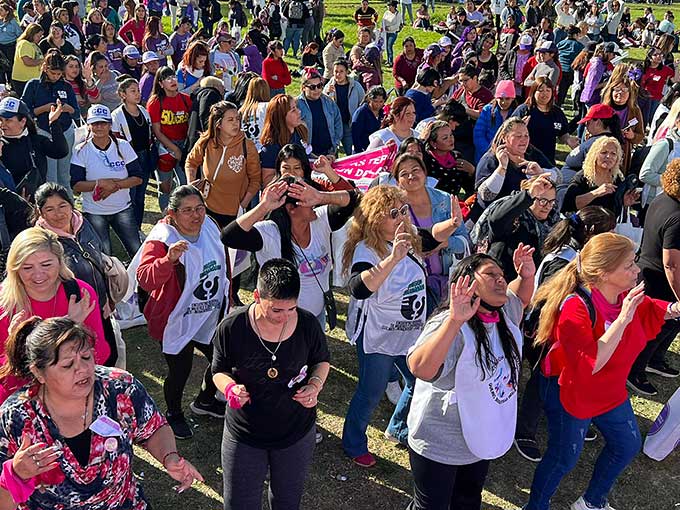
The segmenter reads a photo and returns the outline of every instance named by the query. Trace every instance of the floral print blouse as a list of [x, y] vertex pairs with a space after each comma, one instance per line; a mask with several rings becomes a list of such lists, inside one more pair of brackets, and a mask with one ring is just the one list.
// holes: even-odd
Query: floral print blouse
[[37, 396], [40, 388], [38, 383], [20, 389], [7, 399], [0, 409], [0, 463], [12, 458], [19, 448], [23, 433], [29, 434], [31, 445], [41, 441], [48, 446], [57, 445], [62, 449], [58, 467], [39, 476], [36, 482], [36, 489], [27, 502], [18, 506], [18, 510], [38, 510], [42, 509], [63, 510], [74, 508], [81, 510], [143, 510], [148, 508], [141, 486], [137, 482], [132, 472], [133, 445], [145, 442], [160, 428], [167, 423], [154, 402], [140, 382], [127, 372], [119, 369], [97, 366], [95, 370], [93, 422], [100, 416], [107, 416], [119, 423], [123, 434], [115, 439], [115, 448], [110, 447], [113, 441], [109, 440], [105, 448], [106, 438], [92, 431], [88, 464], [81, 467], [40, 400]]

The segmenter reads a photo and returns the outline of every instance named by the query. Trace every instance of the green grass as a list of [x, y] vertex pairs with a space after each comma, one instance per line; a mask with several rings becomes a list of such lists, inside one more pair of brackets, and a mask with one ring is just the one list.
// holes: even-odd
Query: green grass
[[[357, 381], [356, 351], [348, 343], [343, 331], [347, 300], [345, 295], [338, 291], [339, 328], [327, 336], [332, 358], [331, 374], [320, 397], [318, 422], [324, 434], [324, 442], [316, 449], [314, 461], [307, 483], [302, 508], [324, 510], [349, 509], [353, 510], [402, 509], [408, 504], [412, 482], [406, 450], [387, 443], [382, 437], [393, 408], [385, 399], [375, 412], [368, 431], [370, 449], [378, 458], [378, 465], [369, 471], [356, 467], [343, 455], [340, 440], [344, 416]], [[193, 490], [177, 496], [171, 488], [175, 484], [162, 470], [159, 464], [141, 449], [136, 450], [135, 473], [144, 473], [143, 483], [147, 497], [155, 509], [188, 508], [195, 510], [214, 510], [222, 507], [222, 484], [220, 464], [220, 447], [222, 423], [216, 420], [194, 417], [195, 438], [178, 444], [179, 451], [196, 465], [206, 479], [205, 484], [196, 484]], [[612, 494], [611, 504], [620, 510], [672, 510], [680, 507], [680, 455], [677, 451], [660, 464], [640, 454], [620, 478]], [[513, 450], [492, 463], [485, 490], [483, 508], [515, 510], [526, 502], [535, 466], [522, 458]], [[140, 379], [163, 410], [162, 382], [166, 372], [166, 365], [157, 342], [149, 338], [145, 326], [124, 331], [128, 355], [128, 369]], [[596, 455], [604, 445], [601, 438], [587, 445], [576, 469], [564, 479], [553, 501], [553, 509], [566, 509], [586, 488]], [[648, 399], [633, 397], [633, 403], [643, 434], [647, 431], [651, 423], [677, 386], [677, 382], [652, 378], [659, 389], [659, 395]], [[327, 1], [328, 14], [324, 28], [339, 27], [345, 32], [347, 50], [356, 40], [356, 32], [352, 16], [356, 3]], [[186, 410], [199, 385], [207, 361], [197, 353], [193, 372], [185, 393], [184, 405]], [[153, 182], [148, 191], [145, 231], [149, 230], [159, 216]], [[436, 40], [437, 34], [406, 28], [400, 35], [395, 48], [400, 48], [402, 37], [413, 34], [420, 48]], [[676, 341], [668, 357], [671, 364], [680, 368], [680, 342]], [[445, 15], [450, 4], [438, 5], [434, 18]], [[635, 4], [630, 6], [634, 18], [642, 12], [642, 6]], [[630, 58], [642, 59], [645, 51], [633, 50]], [[291, 94], [299, 93], [299, 80], [288, 88]], [[654, 6], [658, 19], [668, 6]], [[250, 294], [242, 290], [242, 300], [250, 300]], [[539, 442], [545, 446], [545, 432], [540, 433]], [[289, 67], [297, 67], [297, 63], [288, 58]], [[389, 81], [389, 70], [385, 68], [385, 81]], [[672, 6], [676, 14], [680, 14], [680, 7]], [[376, 1], [374, 7], [383, 9]]]

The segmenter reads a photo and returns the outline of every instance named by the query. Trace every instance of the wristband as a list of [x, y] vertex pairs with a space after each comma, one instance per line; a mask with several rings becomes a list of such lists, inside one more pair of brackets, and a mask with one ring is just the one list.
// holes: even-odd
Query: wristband
[[237, 384], [234, 382], [230, 382], [226, 387], [224, 393], [228, 404], [230, 408], [235, 409], [240, 409], [242, 406], [239, 397], [233, 393], [233, 389]]
[[178, 452], [177, 450], [166, 453], [163, 457], [162, 462], [163, 467], [166, 469], [167, 469], [165, 465], [166, 460], [169, 456], [174, 454], [178, 456], [179, 459], [181, 459], [181, 457]]
[[21, 479], [15, 472], [13, 468], [13, 459], [8, 459], [3, 463], [2, 470], [0, 474], [0, 487], [8, 491], [15, 503], [19, 504], [24, 503], [30, 498], [35, 489], [35, 478], [31, 478], [27, 480]]
[[322, 391], [324, 384], [322, 380], [319, 376], [313, 375], [315, 376], [311, 376], [308, 381], [308, 384], [312, 384], [312, 380], [315, 379], [319, 381], [319, 385], [318, 392], [319, 393]]

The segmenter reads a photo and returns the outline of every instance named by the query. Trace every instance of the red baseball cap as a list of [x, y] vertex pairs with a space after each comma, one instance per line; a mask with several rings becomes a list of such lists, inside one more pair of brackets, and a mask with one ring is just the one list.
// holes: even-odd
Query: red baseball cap
[[615, 113], [614, 109], [608, 105], [602, 104], [596, 104], [591, 107], [588, 111], [585, 117], [578, 122], [578, 124], [583, 124], [590, 120], [596, 119], [600, 119], [611, 118]]

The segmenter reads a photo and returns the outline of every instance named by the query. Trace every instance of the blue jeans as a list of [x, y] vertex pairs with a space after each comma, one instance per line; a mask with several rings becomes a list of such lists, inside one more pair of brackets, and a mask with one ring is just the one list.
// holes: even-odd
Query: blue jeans
[[357, 347], [359, 371], [359, 380], [354, 394], [348, 409], [343, 429], [342, 442], [343, 448], [347, 455], [353, 458], [360, 456], [368, 452], [366, 431], [373, 412], [378, 405], [385, 391], [392, 372], [393, 366], [396, 365], [406, 382], [404, 389], [391, 418], [387, 431], [402, 443], [406, 445], [408, 430], [406, 421], [413, 393], [415, 379], [407, 367], [405, 356], [391, 356], [380, 354], [365, 354], [363, 347], [363, 332], [357, 340]]
[[300, 44], [303, 27], [295, 27], [289, 25], [286, 29], [285, 38], [283, 44], [284, 54], [287, 54], [292, 42], [293, 53], [293, 57], [297, 57], [298, 52]]
[[153, 160], [152, 155], [150, 150], [144, 150], [137, 153], [138, 159], [143, 172], [141, 184], [130, 189], [130, 193], [135, 216], [135, 220], [139, 229], [141, 228], [145, 206], [145, 194], [149, 179], [150, 176], [156, 164]]
[[[64, 158], [58, 159], [47, 158], [47, 170], [46, 181], [59, 184], [65, 187], [72, 196], [70, 181], [70, 171], [71, 157], [74, 145], [75, 131], [73, 124], [67, 129], [63, 133], [69, 148], [68, 154]], [[47, 135], [51, 140], [51, 134], [47, 133]]]
[[633, 412], [630, 400], [603, 414], [589, 419], [577, 419], [565, 410], [560, 401], [560, 392], [557, 377], [547, 378], [541, 375], [539, 383], [548, 425], [548, 447], [535, 472], [529, 501], [525, 510], [549, 510], [551, 498], [556, 491], [562, 478], [574, 468], [580, 456], [583, 447], [585, 435], [591, 422], [595, 424], [602, 434], [606, 443], [596, 462], [589, 485], [583, 497], [587, 503], [597, 508], [605, 507], [607, 501], [607, 497], [617, 478], [638, 453], [641, 447], [641, 439], [636, 418]]
[[354, 152], [352, 150], [353, 142], [351, 128], [351, 120], [348, 124], [343, 122], [343, 133], [341, 142], [345, 155], [350, 155]]
[[386, 32], [386, 41], [387, 63], [390, 65], [392, 65], [394, 61], [394, 52], [393, 48], [398, 36], [398, 32], [392, 33]]
[[105, 253], [111, 255], [111, 243], [109, 229], [111, 226], [122, 243], [130, 258], [132, 258], [139, 249], [141, 245], [133, 207], [131, 206], [117, 213], [109, 215], [101, 215], [88, 213], [84, 212], [84, 217], [90, 222], [98, 235], [102, 243], [102, 248]]
[[406, 20], [405, 14], [407, 10], [408, 11], [411, 25], [413, 24], [414, 20], [413, 16], [412, 3], [401, 3], [401, 10], [403, 23], [405, 24]]
[[[159, 205], [161, 212], [165, 211], [169, 203], [169, 197], [172, 190], [175, 186], [183, 185], [187, 184], [186, 174], [184, 170], [184, 164], [187, 155], [185, 151], [186, 140], [175, 140], [171, 141], [182, 151], [182, 157], [180, 161], [177, 161], [174, 171], [174, 177], [172, 172], [157, 172], [157, 179], [159, 182], [159, 191], [158, 195]], [[165, 193], [160, 190], [160, 180], [166, 181], [169, 178], [173, 180], [169, 193]], [[166, 177], [163, 180], [162, 177]]]

